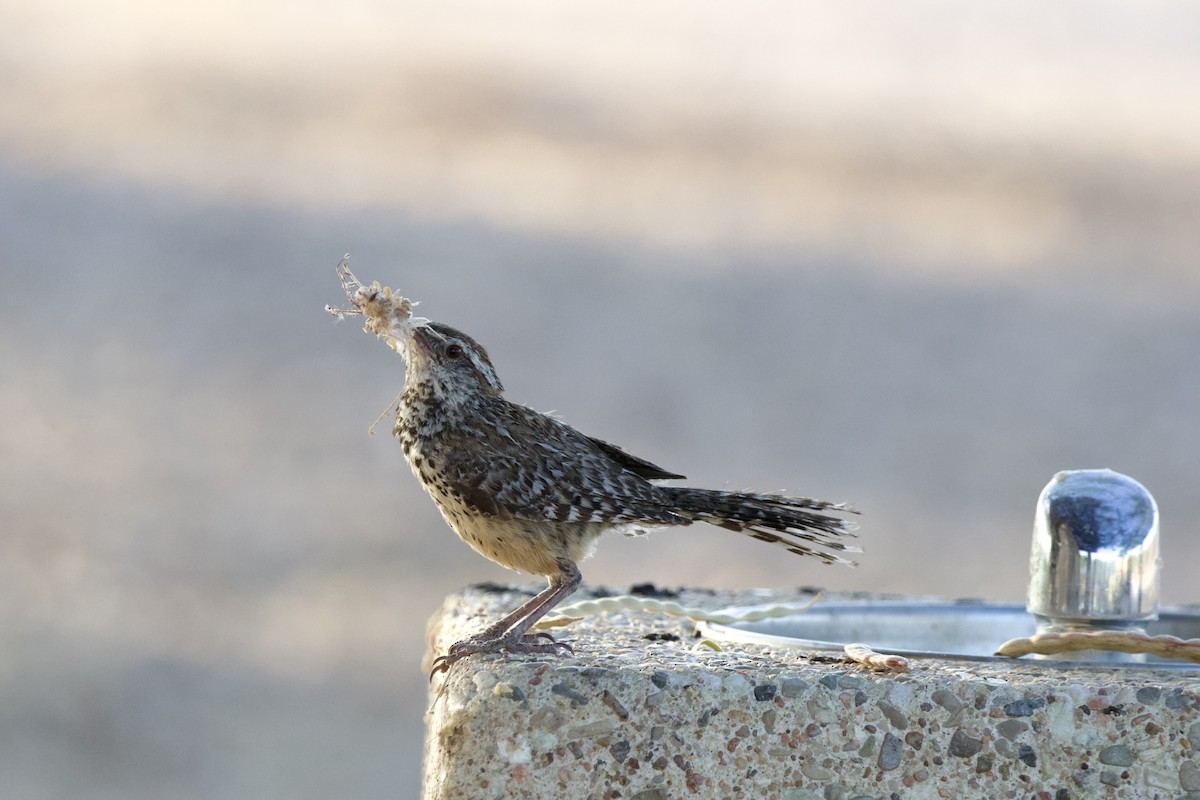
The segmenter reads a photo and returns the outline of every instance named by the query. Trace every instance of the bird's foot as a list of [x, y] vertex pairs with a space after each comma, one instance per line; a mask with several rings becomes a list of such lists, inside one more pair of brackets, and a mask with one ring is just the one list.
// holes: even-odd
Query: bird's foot
[[430, 673], [430, 680], [440, 672], [448, 672], [453, 665], [464, 658], [479, 653], [552, 654], [575, 652], [569, 644], [557, 641], [547, 632], [537, 632], [518, 636], [507, 635], [498, 637], [476, 636], [459, 641], [450, 647], [447, 653], [436, 658]]

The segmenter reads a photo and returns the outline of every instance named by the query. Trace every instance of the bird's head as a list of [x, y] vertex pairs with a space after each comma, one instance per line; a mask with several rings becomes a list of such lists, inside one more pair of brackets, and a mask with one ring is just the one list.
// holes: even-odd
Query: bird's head
[[466, 334], [448, 325], [436, 322], [411, 327], [405, 339], [404, 354], [407, 366], [406, 384], [410, 386], [421, 384], [428, 385], [438, 399], [449, 402], [481, 394], [497, 396], [502, 393], [503, 387], [484, 347]]

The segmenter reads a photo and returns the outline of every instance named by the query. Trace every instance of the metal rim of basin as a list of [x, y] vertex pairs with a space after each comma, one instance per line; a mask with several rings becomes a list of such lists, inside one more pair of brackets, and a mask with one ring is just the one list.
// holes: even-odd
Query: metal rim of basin
[[[884, 617], [901, 613], [909, 617], [943, 615], [948, 612], [977, 617], [981, 615], [1023, 617], [1029, 620], [1029, 630], [1025, 633], [1015, 633], [1013, 637], [1032, 634], [1035, 622], [1023, 605], [982, 603], [977, 601], [965, 601], [940, 603], [893, 601], [840, 601], [817, 604], [797, 615], [760, 622], [742, 622], [727, 624], [698, 622], [699, 635], [715, 640], [782, 648], [841, 653], [845, 645], [860, 639], [849, 638], [842, 642], [766, 633], [754, 628], [765, 626], [772, 627], [793, 619], [801, 626], [806, 616], [837, 614], [867, 614]], [[878, 646], [879, 651], [906, 657], [975, 662], [1020, 664], [1061, 669], [1075, 668], [1102, 669], [1168, 670], [1174, 672], [1200, 672], [1200, 663], [1163, 660], [1131, 663], [1096, 663], [1051, 659], [1015, 659], [1002, 656], [970, 654], [896, 647]], [[1200, 612], [1177, 610], [1160, 612], [1158, 621], [1149, 623], [1149, 627], [1163, 628], [1166, 633], [1173, 626], [1187, 625], [1200, 630]], [[738, 607], [737, 612], [750, 611], [751, 607]], [[1002, 639], [995, 642], [996, 648], [1002, 643]], [[865, 644], [875, 647], [868, 639]]]

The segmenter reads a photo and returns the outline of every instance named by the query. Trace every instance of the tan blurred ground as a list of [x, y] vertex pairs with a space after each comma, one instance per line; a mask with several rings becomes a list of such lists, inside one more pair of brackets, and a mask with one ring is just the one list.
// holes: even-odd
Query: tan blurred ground
[[419, 492], [390, 437], [364, 431], [402, 384], [401, 362], [350, 323], [335, 325], [319, 309], [340, 298], [332, 267], [347, 249], [360, 277], [391, 283], [487, 344], [512, 396], [709, 485], [793, 490], [853, 501], [864, 511], [860, 569], [824, 569], [711, 529], [661, 532], [642, 541], [609, 540], [583, 570], [590, 583], [740, 586], [806, 584], [1018, 600], [1023, 592], [1033, 499], [1057, 468], [1107, 466], [1135, 475], [1155, 493], [1163, 513], [1167, 600], [1200, 601], [1186, 566], [1200, 560], [1195, 479], [1200, 462], [1200, 268], [1200, 11], [1188, 3], [804, 3], [640, 3], [626, 8], [523, 2], [285, 4], [263, 0], [174, 7], [144, 3], [0, 2], [0, 561], [0, 796], [18, 798], [385, 798], [415, 794], [423, 702], [422, 625], [445, 593], [469, 581], [516, 578], [467, 551]]

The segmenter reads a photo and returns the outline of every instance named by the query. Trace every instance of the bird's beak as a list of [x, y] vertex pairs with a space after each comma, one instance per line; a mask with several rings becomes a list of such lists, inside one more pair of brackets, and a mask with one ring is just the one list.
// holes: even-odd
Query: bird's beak
[[412, 338], [417, 344], [427, 355], [431, 355], [433, 351], [432, 331], [423, 326], [412, 328]]

